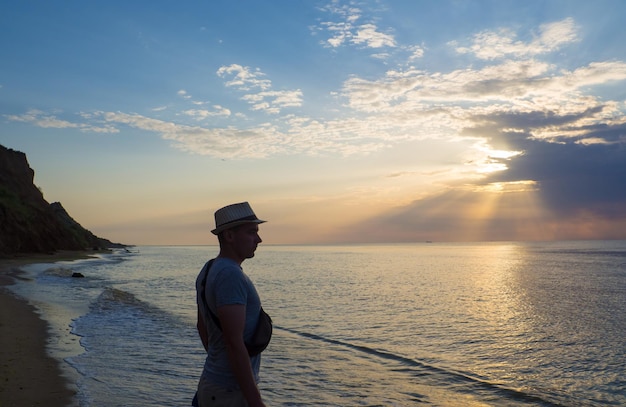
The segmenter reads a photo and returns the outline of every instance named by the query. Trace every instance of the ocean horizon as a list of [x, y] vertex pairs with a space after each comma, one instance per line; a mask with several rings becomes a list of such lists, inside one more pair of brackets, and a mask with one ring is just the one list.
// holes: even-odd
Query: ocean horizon
[[[262, 356], [260, 388], [267, 406], [587, 406], [626, 405], [626, 312], [626, 241], [569, 241], [561, 242], [421, 243], [328, 245], [260, 245], [254, 258], [243, 262], [243, 268], [256, 285], [264, 307], [275, 321], [273, 341]], [[196, 332], [195, 278], [203, 264], [218, 253], [218, 246], [134, 246], [90, 259], [50, 264], [35, 264], [23, 268], [30, 280], [20, 281], [10, 289], [31, 302], [50, 325], [49, 353], [61, 361], [66, 375], [77, 390], [75, 406], [190, 406], [204, 360], [204, 351]], [[73, 272], [84, 274], [85, 278], [70, 278]]]

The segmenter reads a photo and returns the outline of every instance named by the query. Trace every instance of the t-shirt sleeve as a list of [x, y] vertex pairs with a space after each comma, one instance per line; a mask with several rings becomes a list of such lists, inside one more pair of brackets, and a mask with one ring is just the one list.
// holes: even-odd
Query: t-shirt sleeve
[[246, 283], [241, 270], [231, 267], [222, 268], [216, 275], [215, 284], [215, 291], [216, 307], [227, 305], [246, 305], [247, 301], [247, 294]]

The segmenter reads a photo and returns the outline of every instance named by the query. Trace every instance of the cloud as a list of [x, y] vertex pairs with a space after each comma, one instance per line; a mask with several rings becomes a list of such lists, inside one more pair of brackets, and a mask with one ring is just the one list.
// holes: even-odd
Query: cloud
[[[252, 125], [247, 128], [207, 128], [173, 123], [138, 115], [108, 112], [84, 117], [89, 122], [75, 123], [36, 111], [20, 116], [7, 116], [10, 120], [27, 121], [42, 127], [61, 126], [88, 131], [118, 132], [117, 126], [125, 125], [159, 134], [164, 138], [175, 141], [175, 146], [185, 151], [218, 157], [264, 158], [274, 155], [304, 154], [317, 155], [322, 154], [343, 155], [364, 154], [386, 148], [400, 142], [433, 138], [451, 140], [476, 139], [475, 168], [485, 174], [496, 169], [506, 169], [506, 161], [492, 161], [493, 150], [519, 151], [506, 143], [502, 134], [510, 134], [560, 143], [567, 137], [584, 146], [605, 142], [618, 143], [620, 139], [609, 131], [590, 134], [588, 129], [619, 129], [624, 122], [623, 105], [612, 101], [600, 102], [597, 97], [583, 95], [582, 91], [589, 86], [626, 80], [626, 64], [619, 62], [594, 63], [570, 72], [556, 70], [549, 64], [531, 60], [527, 61], [505, 61], [476, 70], [466, 69], [443, 73], [433, 73], [412, 69], [390, 71], [379, 81], [369, 81], [354, 77], [345, 82], [343, 96], [349, 100], [347, 114], [331, 121], [303, 116], [280, 117], [276, 122]], [[284, 92], [266, 90], [244, 94], [243, 99], [255, 109], [278, 113], [281, 108], [300, 106], [302, 95], [298, 91]], [[201, 120], [216, 116], [222, 117], [237, 116], [222, 106], [214, 105], [212, 109], [194, 109], [182, 111], [182, 115]], [[485, 143], [494, 145], [492, 149], [484, 148]], [[233, 72], [246, 72], [237, 68]]]
[[409, 61], [413, 61], [413, 60], [422, 58], [424, 55], [425, 50], [423, 47], [419, 46], [412, 46], [406, 48], [412, 53], [409, 57]]
[[[206, 102], [195, 100], [193, 100], [193, 96], [183, 89], [182, 89], [177, 92], [178, 96], [191, 103], [198, 106], [204, 105], [207, 103]], [[160, 109], [159, 110], [155, 109], [152, 110], [157, 111], [163, 110], [167, 107], [164, 107]]]
[[[477, 68], [471, 66], [446, 72], [431, 72], [400, 64], [403, 68], [390, 69], [379, 79], [367, 79], [354, 75], [344, 82], [338, 99], [346, 104], [336, 108], [338, 114], [333, 119], [295, 115], [279, 116], [285, 109], [302, 107], [304, 95], [301, 90], [277, 90], [261, 70], [235, 64], [222, 66], [216, 71], [227, 87], [242, 93], [241, 99], [250, 105], [250, 110], [274, 115], [272, 121], [262, 122], [249, 119], [245, 128], [238, 119], [236, 125], [217, 128], [171, 122], [123, 112], [99, 112], [75, 122], [38, 111], [31, 111], [21, 116], [6, 116], [9, 120], [29, 122], [41, 127], [74, 128], [83, 131], [118, 132], [121, 125], [157, 133], [184, 151], [217, 157], [264, 158], [278, 155], [319, 154], [341, 155], [366, 154], [408, 141], [431, 139], [472, 142], [474, 149], [465, 159], [474, 161], [470, 168], [483, 179], [497, 170], [503, 173], [511, 172], [512, 163], [526, 161], [535, 150], [525, 150], [512, 140], [525, 139], [556, 143], [573, 143], [583, 149], [599, 145], [614, 146], [623, 143], [624, 103], [601, 99], [593, 94], [594, 87], [626, 81], [626, 63], [619, 61], [598, 61], [570, 70], [564, 70], [553, 64], [538, 59], [539, 55], [576, 39], [575, 22], [568, 20], [541, 26], [537, 36], [526, 42], [515, 40], [507, 53], [496, 43], [491, 48], [499, 51], [500, 59], [489, 60]], [[242, 114], [220, 105], [205, 109], [187, 109], [178, 112], [178, 119], [191, 118], [198, 122], [214, 117], [239, 119]], [[345, 7], [340, 9], [346, 24], [354, 24], [360, 17], [359, 10]], [[496, 150], [523, 155], [504, 158], [495, 154]], [[416, 47], [407, 62], [423, 52], [424, 47]], [[177, 92], [180, 97], [192, 98], [185, 89]], [[485, 32], [474, 39], [490, 37]]]
[[336, 48], [340, 46], [345, 43], [348, 39], [352, 37], [352, 33], [351, 32], [353, 28], [351, 24], [345, 23], [336, 23], [326, 22], [322, 24], [327, 30], [333, 34], [333, 36], [327, 39], [327, 44], [331, 47]]
[[227, 117], [231, 115], [231, 111], [219, 105], [213, 105], [214, 110], [198, 109], [192, 109], [181, 112], [183, 114], [194, 118], [199, 121], [206, 119], [210, 117], [217, 117], [215, 116]]
[[[34, 110], [22, 115], [6, 115], [7, 120], [25, 122], [41, 127], [48, 128], [52, 127], [94, 132], [119, 133], [121, 125], [157, 134], [164, 139], [174, 141], [173, 146], [188, 153], [206, 155], [218, 158], [260, 159], [280, 155], [308, 154], [313, 155], [325, 154], [346, 156], [379, 150], [384, 147], [384, 143], [378, 140], [377, 129], [366, 120], [341, 120], [322, 122], [306, 118], [282, 118], [287, 124], [285, 129], [276, 124], [265, 123], [247, 128], [207, 128], [196, 125], [192, 126], [130, 113], [101, 111], [81, 114], [73, 121], [57, 119], [53, 116]], [[200, 120], [213, 114], [226, 114], [221, 110], [207, 113], [199, 110], [188, 110], [181, 113]], [[82, 119], [87, 122], [78, 122]]]
[[[592, 92], [598, 87], [626, 82], [626, 64], [622, 61], [596, 61], [569, 71], [537, 58], [578, 40], [576, 25], [571, 18], [559, 22], [543, 25], [535, 36], [524, 43], [512, 31], [485, 32], [475, 35], [471, 47], [456, 47], [459, 53], [470, 53], [488, 62], [477, 69], [470, 67], [449, 72], [429, 72], [413, 68], [390, 70], [380, 79], [366, 79], [354, 76], [344, 82], [341, 94], [351, 109], [364, 114], [378, 125], [379, 134], [389, 134], [389, 140], [425, 136], [454, 139], [463, 138], [476, 140], [475, 150], [484, 152], [471, 166], [483, 176], [467, 178], [464, 185], [450, 185], [448, 190], [397, 208], [345, 229], [353, 232], [345, 241], [367, 235], [366, 230], [377, 230], [377, 242], [395, 237], [401, 240], [445, 240], [514, 239], [626, 237], [626, 190], [623, 185], [626, 174], [626, 120], [623, 102], [603, 99]], [[445, 208], [451, 204], [458, 205], [456, 218]], [[400, 124], [393, 128], [384, 124], [383, 117]], [[503, 216], [511, 208], [519, 208], [519, 215]], [[532, 208], [519, 206], [528, 199], [533, 195]]]
[[223, 78], [229, 77], [232, 78], [225, 83], [227, 87], [235, 87], [239, 90], [244, 91], [248, 91], [252, 89], [257, 89], [266, 90], [271, 88], [271, 81], [262, 77], [266, 76], [259, 70], [252, 71], [251, 68], [242, 66], [237, 64], [232, 64], [228, 66], [223, 66], [218, 69], [217, 75]]
[[[392, 208], [334, 232], [328, 239], [335, 242], [435, 241], [523, 240], [596, 239], [626, 239], [626, 190], [623, 186], [626, 173], [626, 124], [589, 129], [580, 139], [594, 138], [611, 142], [582, 145], [570, 140], [559, 144], [533, 138], [527, 133], [501, 133], [498, 140], [524, 153], [513, 157], [492, 159], [506, 165], [507, 171], [492, 172], [482, 179], [449, 186], [440, 191], [409, 203]], [[510, 124], [510, 118], [495, 119], [493, 128], [481, 128], [480, 133], [495, 137], [498, 130]], [[534, 122], [533, 114], [516, 118], [519, 124], [527, 120]], [[564, 118], [554, 117], [552, 121], [558, 125], [563, 125]], [[577, 118], [571, 117], [568, 121], [575, 122]]]
[[191, 99], [192, 96], [188, 94], [186, 90], [179, 90], [177, 93], [179, 96], [185, 99]]
[[383, 78], [376, 80], [368, 80], [354, 76], [345, 82], [341, 94], [348, 99], [349, 106], [357, 110], [372, 112], [387, 110], [411, 110], [418, 109], [426, 103], [441, 102], [459, 105], [463, 102], [485, 103], [490, 102], [501, 102], [522, 107], [525, 104], [545, 99], [552, 100], [551, 105], [580, 103], [583, 88], [626, 80], [626, 63], [618, 61], [593, 63], [570, 72], [558, 69], [551, 64], [532, 59], [528, 60], [507, 60], [477, 69], [460, 69], [448, 73], [438, 72], [431, 73], [413, 68], [402, 70], [389, 70]]
[[[490, 116], [491, 124], [490, 129], [484, 128], [480, 131], [489, 134], [495, 139], [524, 152], [513, 159], [500, 161], [506, 162], [507, 171], [492, 174], [484, 179], [484, 183], [532, 180], [538, 184], [542, 201], [556, 218], [565, 218], [586, 212], [609, 219], [626, 219], [626, 188], [621, 187], [626, 176], [626, 123], [623, 119], [610, 123], [606, 123], [590, 126], [583, 124], [586, 117], [593, 116], [595, 112], [583, 112], [577, 115], [543, 117], [530, 112], [523, 114]], [[555, 141], [532, 137], [533, 129], [537, 127], [554, 127], [576, 130], [577, 137], [562, 137]], [[518, 126], [528, 128], [528, 133], [507, 134], [501, 130], [513, 122]], [[595, 140], [591, 143], [580, 143], [585, 140]]]
[[123, 125], [158, 134], [164, 139], [173, 141], [176, 148], [187, 152], [221, 158], [246, 159], [260, 159], [278, 155], [309, 154], [333, 154], [348, 155], [381, 149], [379, 144], [364, 142], [360, 145], [352, 145], [350, 141], [353, 135], [344, 131], [351, 127], [344, 122], [322, 123], [306, 120], [295, 120], [288, 131], [281, 131], [278, 126], [265, 123], [248, 129], [225, 128], [208, 128], [178, 124], [134, 114], [129, 114], [118, 112], [98, 112], [93, 114], [108, 124]]
[[339, 6], [337, 2], [332, 3], [320, 8], [320, 10], [339, 17], [340, 21], [336, 22], [324, 21], [326, 22], [321, 22], [319, 26], [313, 28], [320, 31], [328, 31], [332, 36], [326, 40], [326, 45], [335, 48], [340, 46], [351, 38], [353, 37], [354, 23], [361, 17], [361, 10], [352, 6], [343, 5]]
[[[112, 126], [104, 125], [97, 125], [86, 123], [77, 123], [59, 119], [55, 116], [35, 109], [31, 109], [26, 113], [22, 115], [5, 115], [4, 117], [11, 121], [29, 123], [38, 127], [45, 128], [70, 129], [77, 129], [83, 132], [108, 133], [117, 133], [120, 131]], [[87, 114], [81, 114], [85, 118], [91, 118], [91, 116]]]
[[370, 48], [393, 47], [397, 46], [394, 37], [391, 35], [382, 33], [377, 31], [377, 27], [372, 24], [365, 24], [357, 28], [356, 35], [352, 38], [352, 42], [356, 44], [366, 44]]
[[351, 5], [339, 5], [335, 2], [319, 9], [330, 14], [331, 17], [335, 17], [340, 21], [324, 21], [314, 28], [318, 31], [323, 31], [328, 32], [331, 36], [323, 44], [332, 48], [336, 48], [347, 43], [370, 48], [397, 47], [395, 37], [391, 34], [381, 32], [377, 26], [372, 22], [357, 24], [358, 20], [362, 18], [362, 10]]
[[209, 129], [196, 126], [183, 125], [134, 114], [129, 114], [118, 112], [97, 112], [98, 116], [108, 123], [121, 124], [134, 128], [159, 134], [165, 139], [174, 141], [175, 147], [187, 152], [223, 158], [244, 157], [262, 158], [268, 156], [266, 137], [265, 133], [255, 130], [219, 129]]
[[223, 66], [218, 69], [217, 75], [228, 80], [224, 83], [228, 87], [235, 87], [238, 91], [247, 92], [241, 99], [250, 104], [253, 111], [262, 111], [269, 114], [278, 114], [285, 108], [294, 107], [298, 107], [302, 105], [303, 94], [301, 90], [272, 90], [272, 82], [268, 79], [263, 78], [265, 75], [258, 69], [254, 70], [237, 64], [233, 64], [228, 66]]
[[[566, 44], [574, 42], [578, 40], [576, 30], [576, 26], [573, 19], [569, 18], [560, 21], [547, 24], [541, 26], [538, 34], [529, 42], [525, 42], [516, 39], [517, 36], [515, 32], [505, 28], [498, 31], [484, 31], [473, 36], [473, 42], [469, 47], [456, 46], [456, 51], [462, 54], [466, 53], [470, 53], [481, 59], [485, 59], [489, 60], [501, 58], [508, 56], [517, 57], [530, 57], [554, 51]], [[457, 45], [454, 42], [450, 45]]]
[[302, 103], [302, 93], [299, 89], [294, 91], [266, 91], [253, 94], [247, 94], [242, 97], [242, 100], [249, 102], [252, 106], [252, 110], [262, 110], [267, 113], [274, 114], [280, 113], [281, 109], [288, 107], [299, 107]]
[[554, 67], [547, 63], [532, 60], [528, 61], [505, 61], [499, 64], [486, 66], [478, 70], [470, 69], [460, 69], [447, 73], [437, 72], [431, 73], [413, 68], [402, 70], [389, 70], [383, 78], [376, 80], [368, 80], [354, 76], [345, 82], [341, 94], [348, 99], [351, 108], [368, 112], [388, 110], [408, 110], [423, 109], [425, 103], [444, 102], [457, 104], [464, 101], [476, 102], [497, 101], [508, 101], [514, 98], [524, 98], [535, 92], [545, 93], [545, 86], [551, 81], [547, 74], [554, 72]]

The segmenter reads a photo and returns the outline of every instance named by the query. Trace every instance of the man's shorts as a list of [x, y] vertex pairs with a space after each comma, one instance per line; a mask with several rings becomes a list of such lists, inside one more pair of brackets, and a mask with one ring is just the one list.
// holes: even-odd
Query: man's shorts
[[247, 407], [248, 405], [241, 391], [239, 390], [230, 390], [208, 382], [201, 378], [201, 379], [198, 385], [198, 391], [197, 395], [199, 407]]

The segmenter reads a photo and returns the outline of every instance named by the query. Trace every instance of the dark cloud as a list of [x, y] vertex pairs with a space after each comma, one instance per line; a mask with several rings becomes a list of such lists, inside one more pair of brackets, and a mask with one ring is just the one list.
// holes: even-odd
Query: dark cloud
[[[381, 214], [351, 228], [339, 239], [349, 240], [348, 235], [360, 237], [365, 241], [483, 240], [584, 239], [626, 239], [626, 124], [601, 123], [589, 125], [587, 119], [601, 112], [603, 108], [594, 108], [583, 112], [566, 116], [542, 112], [475, 117], [476, 126], [464, 130], [463, 135], [485, 138], [494, 148], [519, 151], [523, 154], [508, 159], [492, 158], [492, 162], [501, 162], [507, 165], [507, 170], [493, 173], [478, 183], [458, 185], [438, 195], [426, 198]], [[529, 201], [527, 192], [516, 191], [492, 195], [493, 200], [486, 199], [480, 188], [495, 183], [511, 183], [532, 180], [534, 201]], [[532, 137], [541, 130], [557, 128], [563, 130], [549, 140]], [[595, 142], [585, 144], [584, 140]]]
[[[515, 134], [500, 133], [496, 138], [507, 145], [509, 149], [524, 152], [520, 155], [503, 161], [508, 166], [508, 170], [496, 173], [485, 179], [484, 183], [532, 180], [538, 183], [540, 196], [551, 211], [562, 216], [568, 216], [579, 211], [590, 211], [598, 215], [610, 217], [626, 217], [626, 124], [603, 124], [575, 127], [576, 120], [593, 113], [589, 111], [579, 115], [545, 117], [541, 120], [537, 119], [537, 114], [520, 115], [494, 118], [503, 129], [514, 124], [529, 131]], [[548, 141], [529, 137], [530, 132], [536, 127], [559, 126], [565, 131], [577, 130], [576, 137], [559, 137], [555, 140]], [[581, 141], [595, 139], [593, 144], [586, 144]]]

